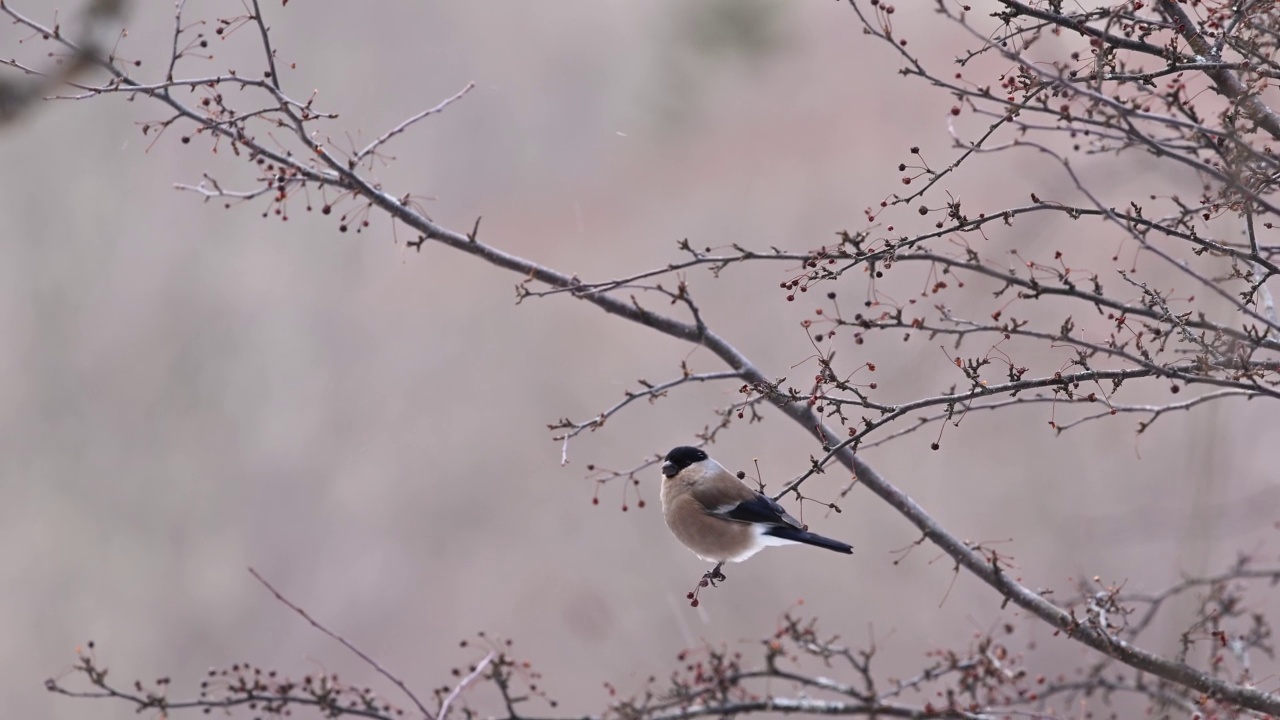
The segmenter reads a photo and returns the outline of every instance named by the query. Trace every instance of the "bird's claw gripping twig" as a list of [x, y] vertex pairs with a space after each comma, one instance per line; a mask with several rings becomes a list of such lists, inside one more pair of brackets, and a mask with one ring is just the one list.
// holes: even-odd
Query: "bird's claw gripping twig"
[[714, 587], [716, 583], [728, 579], [721, 570], [723, 563], [718, 563], [714, 568], [703, 575], [703, 580], [707, 583]]
[[718, 563], [714, 568], [703, 574], [694, 590], [688, 592], [686, 596], [690, 601], [690, 607], [697, 607], [699, 604], [698, 595], [702, 589], [709, 586], [716, 587], [718, 582], [728, 579], [721, 570], [723, 563]]

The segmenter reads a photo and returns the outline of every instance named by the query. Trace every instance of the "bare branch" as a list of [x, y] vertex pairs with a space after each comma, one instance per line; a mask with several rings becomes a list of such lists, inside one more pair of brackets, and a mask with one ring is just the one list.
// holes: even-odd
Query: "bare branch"
[[[253, 568], [249, 568], [249, 573], [270, 592], [280, 602], [304, 619], [313, 627], [332, 639], [338, 642], [381, 675], [399, 688], [414, 704], [425, 718], [429, 720], [436, 720], [436, 716], [429, 712], [424, 705], [405, 683], [386, 669], [376, 661], [344, 638], [330, 630], [314, 619], [303, 609], [286, 598]], [[442, 705], [442, 712], [448, 706]]]
[[358, 163], [377, 151], [379, 147], [398, 135], [404, 132], [416, 123], [430, 116], [442, 112], [450, 105], [464, 96], [475, 87], [475, 81], [468, 83], [462, 90], [431, 108], [425, 110], [405, 120], [376, 139], [353, 156], [351, 163]]

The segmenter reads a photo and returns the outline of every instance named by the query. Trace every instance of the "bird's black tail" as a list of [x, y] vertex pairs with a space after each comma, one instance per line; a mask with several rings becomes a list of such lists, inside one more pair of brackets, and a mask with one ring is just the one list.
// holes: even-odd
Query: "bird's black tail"
[[812, 545], [847, 554], [852, 554], [854, 548], [849, 544], [799, 529], [788, 527], [775, 526], [765, 530], [766, 534], [786, 540]]

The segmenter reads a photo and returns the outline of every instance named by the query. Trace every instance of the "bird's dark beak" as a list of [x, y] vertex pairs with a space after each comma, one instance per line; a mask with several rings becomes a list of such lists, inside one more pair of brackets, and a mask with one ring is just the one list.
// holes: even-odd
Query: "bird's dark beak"
[[678, 473], [678, 469], [671, 461], [666, 461], [661, 465], [661, 470], [664, 477], [672, 477]]

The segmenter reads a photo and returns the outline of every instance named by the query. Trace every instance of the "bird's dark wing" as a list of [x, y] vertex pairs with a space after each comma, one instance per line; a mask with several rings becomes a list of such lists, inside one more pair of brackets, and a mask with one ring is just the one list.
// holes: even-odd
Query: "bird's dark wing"
[[760, 493], [753, 492], [753, 497], [741, 501], [733, 505], [728, 505], [715, 509], [712, 514], [734, 521], [756, 524], [788, 526], [795, 528], [802, 528], [801, 523], [783, 509], [776, 501]]

